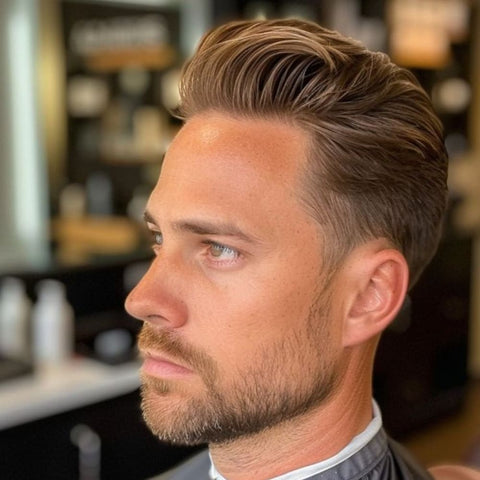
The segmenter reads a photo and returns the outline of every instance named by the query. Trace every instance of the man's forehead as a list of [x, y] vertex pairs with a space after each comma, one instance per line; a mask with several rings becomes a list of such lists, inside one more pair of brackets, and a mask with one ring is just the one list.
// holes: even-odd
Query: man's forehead
[[217, 115], [203, 115], [192, 119], [185, 125], [174, 141], [166, 156], [161, 175], [149, 201], [149, 209], [152, 214], [159, 214], [164, 220], [168, 217], [175, 222], [192, 219], [217, 217], [225, 221], [234, 220], [249, 230], [256, 230], [261, 224], [267, 229], [281, 229], [288, 220], [291, 224], [301, 220], [303, 207], [300, 203], [298, 192], [301, 185], [299, 178], [305, 145], [303, 132], [279, 122], [241, 120]]
[[283, 121], [271, 119], [241, 118], [216, 112], [209, 112], [196, 115], [189, 119], [176, 136], [165, 157], [165, 170], [173, 163], [174, 169], [187, 168], [196, 162], [196, 167], [201, 167], [205, 163], [213, 168], [231, 169], [233, 174], [241, 172], [245, 169], [255, 169], [258, 175], [264, 174], [269, 177], [283, 177], [292, 178], [298, 175], [299, 168], [305, 160], [308, 137], [304, 131]]

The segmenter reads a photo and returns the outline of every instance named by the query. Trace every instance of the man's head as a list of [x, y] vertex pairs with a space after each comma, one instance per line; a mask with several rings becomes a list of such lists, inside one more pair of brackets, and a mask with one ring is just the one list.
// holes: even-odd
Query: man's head
[[301, 128], [309, 135], [310, 145], [302, 187], [299, 192], [308, 211], [318, 221], [327, 242], [324, 257], [334, 267], [352, 248], [368, 239], [384, 237], [403, 253], [409, 265], [411, 286], [436, 251], [446, 200], [447, 157], [443, 141], [441, 124], [432, 109], [429, 99], [410, 72], [393, 64], [385, 54], [370, 52], [354, 41], [314, 24], [295, 20], [234, 22], [214, 30], [203, 39], [196, 53], [184, 70], [181, 86], [182, 103], [180, 113], [185, 120], [200, 112], [214, 110], [245, 118], [278, 119]]
[[[166, 155], [160, 177], [147, 205], [147, 226], [152, 232], [156, 257], [147, 273], [127, 299], [127, 308], [131, 314], [145, 321], [139, 340], [139, 348], [147, 358], [143, 370], [144, 414], [153, 431], [163, 438], [179, 443], [220, 443], [240, 436], [259, 432], [268, 426], [287, 420], [316, 406], [329, 396], [339, 376], [340, 322], [333, 330], [327, 322], [332, 300], [323, 280], [321, 255], [322, 246], [316, 222], [306, 213], [296, 194], [299, 178], [298, 159], [305, 159], [306, 135], [298, 128], [269, 120], [244, 120], [209, 112], [191, 117], [175, 138]], [[185, 368], [170, 368], [172, 362]]]
[[155, 433], [166, 439], [182, 443], [222, 443], [323, 414], [329, 404], [329, 415], [356, 396], [370, 400], [370, 377], [376, 338], [400, 309], [408, 285], [407, 259], [416, 276], [436, 247], [445, 200], [445, 158], [439, 125], [431, 111], [427, 98], [410, 75], [389, 63], [385, 56], [368, 52], [356, 44], [312, 24], [294, 21], [232, 23], [207, 35], [183, 74], [181, 114], [186, 121], [167, 152], [158, 183], [148, 201], [146, 219], [153, 236], [156, 256], [148, 272], [126, 301], [129, 313], [145, 322], [138, 344], [146, 359], [143, 369], [145, 418]]

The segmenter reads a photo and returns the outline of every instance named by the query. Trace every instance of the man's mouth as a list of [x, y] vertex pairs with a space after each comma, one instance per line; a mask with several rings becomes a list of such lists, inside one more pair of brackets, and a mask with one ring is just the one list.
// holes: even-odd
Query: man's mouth
[[159, 378], [173, 378], [184, 377], [192, 374], [194, 372], [189, 368], [179, 364], [163, 355], [164, 354], [148, 351], [143, 351], [142, 356], [144, 360], [142, 367], [142, 373]]

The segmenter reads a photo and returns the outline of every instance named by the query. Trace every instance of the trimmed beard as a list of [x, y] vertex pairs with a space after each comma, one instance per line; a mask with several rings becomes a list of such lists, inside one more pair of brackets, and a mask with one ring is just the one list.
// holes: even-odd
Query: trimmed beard
[[151, 431], [162, 440], [179, 445], [217, 444], [230, 442], [240, 437], [253, 435], [304, 414], [318, 407], [332, 394], [338, 381], [340, 370], [338, 361], [329, 357], [329, 339], [326, 326], [329, 302], [320, 294], [312, 305], [305, 323], [306, 327], [303, 331], [294, 331], [280, 342], [267, 345], [252, 359], [248, 367], [228, 385], [222, 384], [218, 366], [213, 359], [204, 353], [184, 344], [173, 331], [167, 330], [160, 331], [145, 323], [139, 335], [139, 347], [144, 348], [149, 347], [156, 351], [168, 353], [192, 366], [205, 385], [205, 394], [189, 397], [182, 391], [179, 399], [171, 397], [182, 388], [175, 383], [142, 374], [142, 406], [143, 416]]

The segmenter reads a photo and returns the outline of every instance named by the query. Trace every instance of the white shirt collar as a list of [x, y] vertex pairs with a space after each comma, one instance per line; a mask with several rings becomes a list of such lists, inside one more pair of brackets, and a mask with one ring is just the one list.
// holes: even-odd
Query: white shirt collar
[[[314, 475], [327, 470], [345, 461], [356, 453], [369, 443], [372, 438], [379, 432], [382, 426], [382, 420], [381, 413], [378, 406], [373, 399], [373, 418], [365, 430], [353, 438], [349, 444], [339, 452], [330, 458], [314, 464], [306, 466], [270, 479], [271, 480], [305, 480]], [[226, 480], [216, 469], [210, 456], [211, 466], [209, 475], [212, 480]]]

